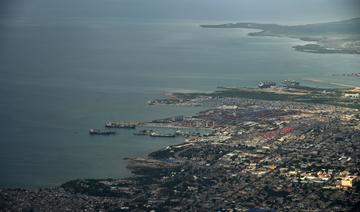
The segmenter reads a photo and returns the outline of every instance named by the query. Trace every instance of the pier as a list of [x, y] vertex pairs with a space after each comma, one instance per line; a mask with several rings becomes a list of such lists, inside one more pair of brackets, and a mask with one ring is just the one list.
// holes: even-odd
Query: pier
[[141, 124], [141, 122], [121, 122], [109, 121], [111, 122], [107, 122], [105, 125], [106, 128], [119, 128], [132, 129], [137, 128], [135, 127]]

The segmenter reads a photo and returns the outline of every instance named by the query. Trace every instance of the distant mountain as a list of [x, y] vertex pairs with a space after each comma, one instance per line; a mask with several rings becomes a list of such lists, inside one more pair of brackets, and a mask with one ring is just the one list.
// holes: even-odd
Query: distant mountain
[[360, 17], [351, 19], [333, 22], [301, 25], [290, 26], [290, 25], [267, 24], [255, 23], [231, 23], [216, 25], [201, 25], [201, 27], [208, 28], [241, 28], [258, 29], [262, 31], [258, 32], [254, 32], [248, 34], [252, 36], [272, 36], [297, 38], [306, 41], [316, 41], [316, 44], [310, 44], [303, 46], [295, 46], [294, 48], [300, 51], [316, 53], [341, 53], [360, 54]]

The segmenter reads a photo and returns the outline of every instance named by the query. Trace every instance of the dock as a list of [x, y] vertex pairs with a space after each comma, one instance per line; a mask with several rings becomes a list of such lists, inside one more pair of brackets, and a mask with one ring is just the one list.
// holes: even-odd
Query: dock
[[106, 128], [117, 128], [132, 129], [137, 128], [135, 127], [141, 124], [141, 122], [125, 122], [109, 121], [111, 122], [107, 122], [105, 125]]

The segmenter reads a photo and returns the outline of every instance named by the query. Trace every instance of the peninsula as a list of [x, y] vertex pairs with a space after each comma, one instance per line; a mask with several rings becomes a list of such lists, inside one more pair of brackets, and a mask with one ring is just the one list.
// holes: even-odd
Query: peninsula
[[293, 47], [295, 50], [304, 52], [315, 53], [330, 53], [353, 54], [360, 54], [360, 18], [356, 18], [352, 19], [334, 22], [311, 24], [290, 26], [288, 25], [268, 24], [252, 23], [231, 23], [216, 25], [201, 25], [201, 27], [208, 28], [216, 28], [220, 29], [233, 28], [239, 28], [258, 29], [262, 31], [249, 33], [250, 36], [265, 36], [286, 37], [299, 39], [310, 42], [309, 44], [303, 45], [297, 45]]

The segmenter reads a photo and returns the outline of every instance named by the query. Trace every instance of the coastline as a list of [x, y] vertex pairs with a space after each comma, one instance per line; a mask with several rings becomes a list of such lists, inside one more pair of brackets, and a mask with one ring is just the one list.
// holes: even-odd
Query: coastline
[[[172, 126], [183, 126], [193, 122], [199, 127], [208, 126], [217, 132], [211, 136], [190, 136], [181, 144], [169, 146], [151, 153], [146, 158], [128, 158], [128, 167], [136, 176], [120, 179], [80, 179], [67, 182], [58, 187], [39, 189], [0, 189], [0, 207], [9, 209], [16, 206], [22, 209], [31, 209], [48, 210], [65, 209], [76, 210], [80, 208], [91, 210], [97, 209], [130, 211], [135, 209], [148, 210], [192, 210], [224, 208], [239, 208], [243, 210], [258, 206], [269, 209], [274, 208], [280, 210], [293, 209], [299, 205], [292, 199], [294, 194], [300, 195], [304, 210], [313, 208], [314, 201], [324, 209], [330, 210], [340, 206], [350, 209], [356, 205], [357, 194], [354, 189], [337, 188], [337, 181], [324, 178], [312, 170], [325, 168], [325, 176], [343, 177], [345, 171], [349, 172], [346, 176], [358, 175], [355, 168], [358, 158], [356, 149], [346, 163], [338, 160], [339, 146], [346, 147], [341, 151], [358, 146], [360, 131], [358, 109], [304, 101], [299, 103], [290, 99], [280, 101], [276, 99], [270, 100], [263, 97], [277, 91], [272, 89], [262, 90], [251, 88], [225, 89], [210, 94], [172, 93], [170, 101], [160, 100], [154, 104], [166, 104], [196, 106], [200, 105], [210, 108], [186, 119], [170, 122]], [[346, 205], [341, 202], [331, 205], [324, 204], [322, 199], [313, 200], [307, 199], [307, 192], [317, 195], [323, 194], [330, 197], [334, 192], [341, 193], [350, 192]], [[244, 98], [243, 91], [266, 92], [255, 99]], [[304, 158], [308, 158], [309, 151], [314, 161], [313, 165], [301, 165]], [[298, 180], [290, 174], [295, 171], [304, 176], [303, 180]], [[315, 163], [318, 158], [329, 158], [327, 163]], [[322, 90], [306, 88], [309, 93], [316, 93]], [[290, 89], [286, 95], [300, 96]], [[306, 178], [308, 172], [314, 172], [311, 178]], [[277, 199], [272, 203], [268, 202], [274, 195]], [[276, 182], [277, 188], [267, 182]], [[320, 151], [325, 145], [328, 151]], [[45, 198], [46, 204], [40, 204]], [[308, 188], [309, 183], [314, 186]], [[337, 133], [336, 137], [331, 135]], [[288, 189], [290, 184], [292, 189]]]
[[[353, 32], [349, 33], [348, 35], [344, 34], [340, 31], [329, 34], [323, 37], [321, 33], [316, 34], [312, 33], [313, 27], [320, 24], [311, 24], [307, 25], [291, 26], [272, 24], [244, 23], [227, 23], [229, 24], [209, 25], [200, 25], [200, 27], [207, 28], [223, 29], [240, 28], [261, 30], [258, 32], [251, 32], [247, 34], [250, 36], [259, 36], [284, 37], [296, 39], [303, 41], [310, 42], [314, 42], [303, 45], [296, 45], [291, 48], [296, 49], [294, 50], [301, 52], [323, 54], [360, 54], [359, 37], [358, 33], [354, 35]], [[358, 20], [356, 19], [352, 19], [350, 20], [346, 20], [343, 22]], [[327, 24], [333, 24], [331, 23], [324, 23]], [[341, 23], [339, 22], [333, 22], [336, 23]], [[305, 28], [308, 27], [309, 29]]]

